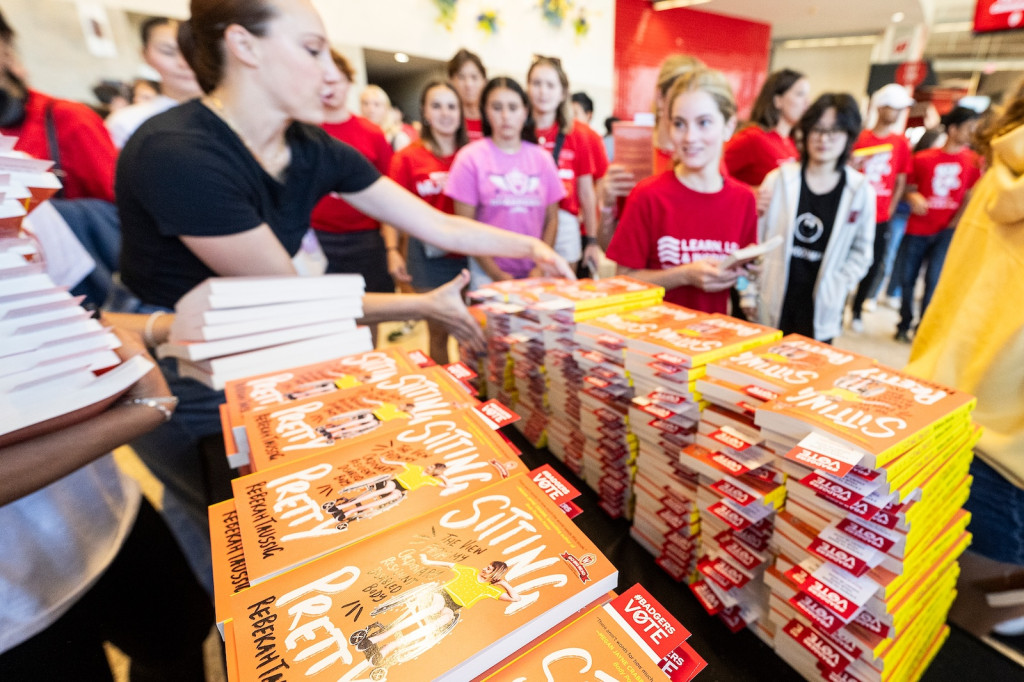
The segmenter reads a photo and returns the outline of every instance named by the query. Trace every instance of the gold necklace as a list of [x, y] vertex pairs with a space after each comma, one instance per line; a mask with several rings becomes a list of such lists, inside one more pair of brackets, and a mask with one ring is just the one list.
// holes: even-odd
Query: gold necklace
[[210, 109], [236, 134], [247, 150], [272, 177], [278, 178], [287, 164], [287, 160], [278, 169], [277, 164], [283, 160], [282, 156], [290, 151], [287, 144], [283, 142], [278, 150], [274, 153], [273, 157], [267, 158], [258, 153], [245, 135], [226, 112], [222, 102], [217, 96], [208, 94], [201, 100]]

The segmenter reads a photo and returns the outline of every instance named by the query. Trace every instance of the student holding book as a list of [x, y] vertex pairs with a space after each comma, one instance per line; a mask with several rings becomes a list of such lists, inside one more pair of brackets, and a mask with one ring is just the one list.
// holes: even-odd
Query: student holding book
[[736, 125], [736, 105], [729, 85], [722, 73], [700, 68], [679, 78], [667, 96], [671, 140], [677, 157], [676, 167], [640, 182], [629, 196], [619, 225], [608, 249], [608, 257], [618, 264], [618, 272], [666, 288], [665, 301], [710, 313], [726, 313], [730, 289], [745, 270], [742, 264], [720, 270], [718, 263], [732, 252], [756, 241], [756, 217], [754, 196], [744, 185], [721, 174], [721, 149]]
[[[534, 124], [529, 114], [527, 95], [516, 81], [507, 77], [497, 77], [488, 82], [481, 96], [484, 110], [483, 138], [466, 146], [457, 154], [448, 177], [445, 194], [453, 199], [457, 215], [476, 219], [504, 230], [542, 239], [546, 244], [553, 245], [556, 237], [558, 204], [565, 195], [553, 158], [535, 142]], [[492, 282], [536, 276], [542, 272], [534, 260], [506, 254], [499, 258], [481, 256], [471, 259], [472, 289]]]
[[[437, 209], [450, 214], [455, 212], [452, 199], [444, 194], [449, 171], [457, 151], [467, 143], [467, 137], [458, 92], [449, 82], [433, 81], [424, 88], [421, 98], [421, 112], [422, 128], [420, 139], [396, 153], [392, 161], [389, 176], [397, 183]], [[409, 278], [416, 292], [426, 292], [449, 281], [468, 265], [467, 258], [461, 254], [443, 252], [414, 237], [409, 237], [404, 260], [396, 246], [389, 246], [388, 260], [394, 276], [401, 281]], [[429, 356], [442, 365], [448, 362], [448, 334], [444, 326], [428, 320]], [[389, 225], [383, 227], [385, 242], [397, 244], [397, 236]]]
[[863, 278], [872, 262], [876, 204], [874, 192], [864, 175], [846, 165], [860, 129], [861, 119], [856, 101], [848, 94], [824, 94], [814, 102], [797, 124], [803, 143], [801, 163], [787, 163], [768, 174], [762, 187], [762, 194], [771, 199], [759, 223], [760, 240], [765, 241], [777, 235], [784, 237], [783, 247], [766, 255], [759, 283], [761, 294], [759, 309], [760, 323], [781, 329], [785, 333], [797, 333], [828, 343], [841, 332], [843, 313], [848, 294]]
[[[102, 644], [109, 640], [131, 658], [131, 680], [204, 680], [202, 644], [214, 622], [212, 608], [162, 519], [140, 493], [138, 485], [118, 469], [110, 450], [162, 424], [176, 406], [161, 373], [152, 368], [113, 406], [87, 420], [0, 448], [0, 600], [0, 680], [113, 679]], [[117, 332], [123, 344], [116, 352], [124, 360], [146, 352], [131, 334]]]
[[[127, 143], [118, 163], [118, 202], [123, 229], [122, 282], [137, 300], [129, 310], [155, 314], [146, 327], [156, 334], [165, 330], [158, 318], [189, 290], [210, 276], [279, 275], [295, 274], [292, 260], [308, 227], [310, 211], [320, 198], [334, 191], [361, 212], [442, 247], [474, 255], [501, 254], [533, 260], [545, 272], [572, 276], [565, 263], [542, 241], [491, 228], [435, 210], [380, 174], [352, 148], [334, 139], [318, 127], [324, 117], [324, 102], [341, 76], [331, 57], [329, 43], [320, 17], [309, 0], [193, 0], [190, 19], [180, 26], [179, 43], [206, 95], [148, 120]], [[209, 584], [209, 545], [206, 506], [218, 496], [209, 491], [199, 447], [202, 438], [216, 444], [221, 436], [217, 407], [224, 395], [178, 377], [173, 362], [161, 365], [181, 406], [173, 421], [133, 445], [165, 485], [165, 513], [198, 574]], [[465, 274], [428, 294], [368, 294], [363, 298], [364, 322], [425, 317], [445, 325], [462, 341], [479, 349], [483, 335], [459, 297], [469, 275]], [[226, 477], [222, 455], [211, 462]]]

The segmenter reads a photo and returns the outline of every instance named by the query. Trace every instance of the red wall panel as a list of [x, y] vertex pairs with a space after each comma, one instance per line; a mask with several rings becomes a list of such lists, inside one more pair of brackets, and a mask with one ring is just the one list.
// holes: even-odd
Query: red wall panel
[[615, 45], [615, 72], [617, 80], [615, 106], [615, 115], [630, 120], [635, 112], [651, 110], [659, 65], [666, 56], [673, 53], [691, 54], [703, 60], [709, 67], [722, 71], [730, 81], [737, 99], [741, 119], [746, 116], [766, 76], [770, 58], [770, 25], [686, 8], [680, 8], [655, 12], [647, 0], [616, 0]]

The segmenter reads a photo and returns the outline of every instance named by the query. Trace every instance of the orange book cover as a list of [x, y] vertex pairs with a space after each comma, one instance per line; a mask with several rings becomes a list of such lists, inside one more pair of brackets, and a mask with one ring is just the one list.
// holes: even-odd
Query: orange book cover
[[499, 680], [567, 682], [588, 679], [639, 682], [657, 680], [685, 681], [693, 678], [706, 664], [689, 646], [684, 651], [692, 656], [675, 654], [691, 634], [640, 585], [635, 585], [607, 604], [591, 609], [486, 679], [495, 682]]
[[664, 288], [626, 276], [620, 275], [600, 280], [586, 279], [566, 282], [560, 287], [543, 291], [541, 297], [550, 301], [563, 301], [571, 303], [571, 307], [577, 311], [608, 307], [631, 301], [650, 300], [652, 304], [660, 302], [664, 295]]
[[367, 539], [275, 577], [234, 596], [232, 603], [241, 678], [254, 680], [289, 675], [312, 682], [368, 680], [469, 680], [615, 587], [618, 572], [554, 502], [526, 476], [516, 475]]
[[338, 548], [370, 536], [427, 511], [448, 500], [464, 496], [520, 470], [517, 451], [472, 408], [417, 424], [405, 423], [406, 428], [361, 441], [359, 445], [336, 448], [315, 458], [305, 458], [232, 480], [232, 485], [238, 510], [250, 581], [255, 583]]
[[685, 323], [707, 317], [707, 314], [670, 303], [662, 303], [652, 306], [621, 312], [610, 313], [578, 323], [575, 330], [576, 335], [582, 334], [594, 337], [603, 345], [614, 351], [624, 346], [626, 339], [636, 337], [646, 332], [654, 331], [666, 325]]
[[976, 399], [969, 394], [880, 365], [853, 369], [819, 379], [811, 384], [767, 404], [757, 410], [754, 421], [758, 426], [780, 432], [798, 440], [815, 433], [851, 446], [857, 454], [863, 456], [862, 466], [869, 468], [881, 467], [905, 452], [947, 419], [954, 419], [973, 409]]
[[874, 366], [874, 361], [870, 358], [837, 348], [797, 334], [790, 334], [776, 341], [708, 363], [707, 376], [740, 386], [755, 398], [764, 401], [773, 399], [828, 376], [851, 369]]
[[755, 347], [781, 338], [782, 333], [772, 328], [741, 320], [725, 315], [715, 313], [692, 320], [685, 320], [678, 323], [667, 323], [654, 330], [643, 333], [628, 342], [628, 350], [658, 357], [665, 357], [667, 362], [675, 362], [687, 367], [696, 367], [736, 353], [748, 348]]
[[360, 384], [373, 384], [403, 373], [412, 372], [420, 368], [405, 352], [397, 347], [355, 354], [328, 361], [226, 382], [224, 390], [229, 422], [233, 428], [243, 427], [245, 413], [271, 408], [279, 404], [317, 395], [323, 395], [347, 387]]
[[208, 507], [208, 513], [211, 541], [215, 615], [217, 623], [223, 637], [227, 638], [224, 628], [224, 622], [230, 618], [229, 596], [249, 587], [249, 583], [238, 516], [234, 499], [225, 501]]
[[417, 423], [449, 415], [457, 409], [474, 406], [478, 403], [465, 384], [457, 380], [443, 368], [435, 366], [395, 376], [373, 384], [361, 384], [289, 402], [270, 409], [245, 413], [243, 419], [250, 448], [250, 463], [257, 471], [294, 459], [320, 453], [330, 448], [342, 447], [353, 438], [373, 432], [391, 423], [411, 420]]

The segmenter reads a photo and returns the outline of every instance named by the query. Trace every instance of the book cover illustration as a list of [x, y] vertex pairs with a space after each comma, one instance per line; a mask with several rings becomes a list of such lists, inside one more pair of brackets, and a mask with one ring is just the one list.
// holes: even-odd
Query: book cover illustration
[[428, 511], [442, 503], [470, 493], [520, 470], [517, 452], [473, 410], [463, 410], [450, 416], [416, 424], [406, 423], [406, 428], [363, 441], [356, 447], [337, 448], [316, 458], [305, 458], [232, 480], [251, 582], [259, 582], [279, 572], [366, 537]]
[[269, 410], [244, 414], [244, 420], [253, 465], [260, 469], [287, 459], [307, 456], [341, 444], [350, 439], [372, 432], [394, 421], [414, 421], [418, 423], [449, 415], [457, 409], [474, 406], [478, 402], [470, 395], [466, 386], [440, 367], [429, 367], [413, 373], [398, 375], [375, 384], [363, 384], [293, 401]]
[[524, 476], [514, 476], [469, 496], [443, 505], [392, 530], [330, 554], [250, 588], [231, 599], [242, 679], [301, 678], [312, 682], [370, 680], [468, 680], [533, 640], [537, 633], [553, 627], [614, 587], [617, 572], [597, 548], [534, 483]]

